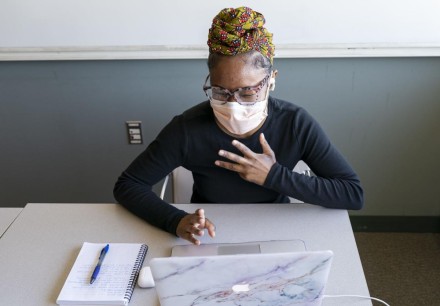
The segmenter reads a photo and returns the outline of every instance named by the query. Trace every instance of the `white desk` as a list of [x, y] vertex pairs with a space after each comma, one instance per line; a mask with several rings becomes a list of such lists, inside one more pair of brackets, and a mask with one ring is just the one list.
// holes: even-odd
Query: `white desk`
[[[83, 242], [144, 242], [150, 246], [144, 265], [148, 265], [149, 260], [154, 257], [169, 256], [171, 247], [176, 244], [182, 244], [184, 241], [153, 227], [130, 213], [120, 206], [113, 204], [28, 204], [0, 241], [0, 305], [35, 306], [54, 305], [60, 291]], [[367, 286], [347, 213], [343, 210], [332, 210], [304, 204], [217, 204], [199, 205], [183, 204], [178, 207], [190, 212], [199, 207], [204, 207], [207, 216], [217, 225], [215, 242], [240, 242], [256, 240], [291, 239], [299, 238], [305, 241], [308, 250], [333, 250], [335, 255], [325, 294], [348, 294], [369, 295]], [[159, 306], [155, 289], [143, 289], [136, 287], [130, 305], [135, 306]], [[370, 301], [349, 298], [339, 299], [324, 299], [323, 306], [338, 305], [372, 305]], [[206, 234], [201, 242], [209, 242], [210, 238]]]
[[0, 207], [0, 238], [8, 228], [19, 214], [22, 210], [22, 208], [6, 208], [2, 207], [1, 209]]

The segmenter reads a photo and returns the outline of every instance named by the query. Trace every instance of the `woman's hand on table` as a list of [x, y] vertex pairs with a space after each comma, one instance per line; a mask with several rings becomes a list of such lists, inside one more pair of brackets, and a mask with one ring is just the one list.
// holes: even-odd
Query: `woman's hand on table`
[[204, 230], [206, 229], [211, 238], [215, 238], [215, 226], [209, 219], [205, 217], [204, 210], [202, 209], [197, 209], [194, 214], [189, 214], [182, 218], [177, 227], [176, 234], [181, 238], [187, 240], [196, 245], [200, 245], [200, 240], [197, 239], [196, 236], [200, 237], [204, 235]]

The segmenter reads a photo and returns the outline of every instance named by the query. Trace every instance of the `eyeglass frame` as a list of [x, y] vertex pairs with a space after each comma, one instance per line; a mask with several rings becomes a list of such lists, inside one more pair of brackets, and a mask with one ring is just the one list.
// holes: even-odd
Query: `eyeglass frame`
[[258, 85], [254, 86], [249, 86], [238, 88], [232, 91], [228, 90], [228, 89], [217, 86], [207, 86], [208, 79], [210, 78], [210, 73], [206, 78], [204, 86], [203, 84], [203, 89], [207, 97], [208, 97], [210, 101], [212, 97], [208, 96], [207, 90], [215, 88], [219, 89], [226, 93], [228, 97], [224, 102], [223, 104], [226, 104], [230, 98], [230, 97], [234, 97], [237, 103], [241, 104], [242, 105], [252, 105], [260, 101], [256, 101], [250, 102], [244, 101], [239, 101], [241, 100], [239, 96], [237, 97], [235, 93], [239, 92], [243, 90], [253, 90], [258, 94], [266, 84], [270, 77], [272, 73], [273, 72], [271, 72], [266, 75], [262, 81], [260, 81]]

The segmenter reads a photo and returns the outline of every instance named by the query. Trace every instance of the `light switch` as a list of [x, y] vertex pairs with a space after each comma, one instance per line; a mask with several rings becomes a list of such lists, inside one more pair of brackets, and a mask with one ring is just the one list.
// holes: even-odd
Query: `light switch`
[[141, 144], [143, 143], [142, 138], [142, 134], [141, 121], [126, 121], [126, 125], [128, 136], [129, 145], [130, 144]]
[[136, 134], [140, 134], [140, 129], [129, 128], [129, 134], [131, 135]]

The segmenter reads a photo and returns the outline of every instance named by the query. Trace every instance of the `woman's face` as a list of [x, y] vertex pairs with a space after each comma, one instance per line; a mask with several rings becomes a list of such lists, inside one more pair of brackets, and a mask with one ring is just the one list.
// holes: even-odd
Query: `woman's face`
[[[264, 69], [254, 67], [252, 63], [252, 58], [243, 54], [240, 54], [235, 56], [227, 56], [219, 57], [217, 63], [210, 71], [210, 76], [211, 86], [221, 87], [230, 91], [232, 91], [238, 88], [256, 86], [264, 79], [268, 72]], [[267, 84], [261, 89], [265, 91]]]

